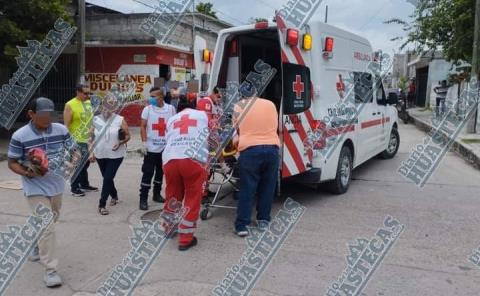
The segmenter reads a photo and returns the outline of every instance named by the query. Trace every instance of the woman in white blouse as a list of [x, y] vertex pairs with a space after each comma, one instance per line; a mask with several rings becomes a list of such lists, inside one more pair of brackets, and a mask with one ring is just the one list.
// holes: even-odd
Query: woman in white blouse
[[102, 215], [108, 215], [109, 211], [105, 208], [109, 196], [111, 196], [111, 201], [110, 205], [113, 206], [118, 203], [118, 194], [114, 182], [115, 176], [126, 154], [126, 144], [130, 139], [130, 135], [126, 121], [123, 117], [114, 113], [117, 109], [116, 98], [112, 95], [108, 94], [102, 101], [100, 108], [101, 113], [93, 118], [92, 133], [94, 137], [94, 154], [91, 158], [91, 161], [97, 161], [103, 177], [103, 183], [98, 211]]

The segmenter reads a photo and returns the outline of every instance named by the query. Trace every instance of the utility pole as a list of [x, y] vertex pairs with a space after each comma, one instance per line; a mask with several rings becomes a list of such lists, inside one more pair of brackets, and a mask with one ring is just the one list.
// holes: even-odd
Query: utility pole
[[78, 0], [78, 25], [79, 31], [78, 29], [79, 35], [77, 53], [78, 58], [79, 72], [78, 70], [79, 78], [79, 83], [85, 83], [85, 79], [84, 74], [85, 76], [85, 29], [86, 31], [85, 24], [85, 0]]
[[[480, 70], [480, 11], [480, 0], [476, 0], [475, 17], [474, 38], [473, 47], [472, 62], [472, 66], [471, 77], [479, 78]], [[477, 104], [475, 114], [474, 116], [467, 125], [467, 133], [476, 133], [476, 129], [478, 114], [478, 101], [479, 99], [477, 94]]]
[[195, 20], [195, 8], [196, 10], [195, 4], [195, 0], [192, 0], [192, 5], [193, 3], [192, 10], [192, 53], [194, 53], [194, 49], [195, 35], [195, 27], [196, 29]]

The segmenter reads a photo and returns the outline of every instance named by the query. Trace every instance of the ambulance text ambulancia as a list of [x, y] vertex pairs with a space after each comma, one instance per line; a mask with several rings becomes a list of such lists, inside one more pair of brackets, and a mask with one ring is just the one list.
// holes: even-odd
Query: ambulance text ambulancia
[[[314, 184], [327, 182], [332, 192], [340, 194], [347, 191], [351, 178], [352, 169], [377, 155], [390, 159], [397, 153], [400, 142], [397, 123], [396, 101], [386, 97], [382, 82], [381, 72], [389, 69], [371, 70], [380, 67], [369, 41], [361, 37], [319, 21], [312, 21], [301, 29], [287, 26], [282, 18], [278, 14], [275, 22], [266, 22], [222, 30], [219, 35], [213, 58], [210, 50], [208, 59], [200, 55], [205, 54], [201, 47], [206, 43], [198, 37], [195, 43], [196, 67], [201, 79], [202, 91], [207, 91], [215, 86], [223, 89], [229, 81], [241, 83], [253, 68], [256, 61], [260, 59], [279, 71], [263, 93], [257, 95], [272, 101], [279, 111], [279, 122], [282, 145], [281, 154], [281, 178], [294, 178], [299, 181]], [[199, 57], [206, 62], [198, 64]], [[342, 103], [350, 99], [350, 103]]]

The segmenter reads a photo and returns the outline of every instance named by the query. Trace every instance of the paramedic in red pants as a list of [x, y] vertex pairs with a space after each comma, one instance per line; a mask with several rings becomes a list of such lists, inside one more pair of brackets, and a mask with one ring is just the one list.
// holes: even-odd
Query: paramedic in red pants
[[240, 151], [239, 164], [240, 188], [237, 212], [237, 217], [235, 223], [235, 231], [238, 236], [243, 237], [248, 235], [247, 227], [251, 221], [251, 216], [252, 208], [256, 198], [256, 205], [257, 213], [256, 218], [258, 227], [264, 228], [268, 226], [271, 219], [270, 215], [277, 182], [279, 163], [279, 149], [280, 141], [277, 133], [278, 127], [278, 113], [275, 106], [271, 101], [260, 98], [244, 98], [235, 105], [233, 119], [236, 127], [238, 123], [238, 151]]
[[[203, 192], [205, 185], [207, 172], [205, 166], [208, 156], [208, 152], [205, 139], [208, 137], [208, 118], [205, 112], [192, 109], [190, 103], [184, 98], [179, 100], [178, 109], [179, 113], [169, 119], [167, 123], [166, 145], [163, 154], [164, 173], [166, 180], [166, 201], [164, 205], [164, 212], [167, 214], [174, 214], [175, 210], [170, 208], [170, 204], [175, 204], [172, 199], [175, 199], [183, 204], [184, 208], [189, 209], [178, 227], [179, 239], [179, 251], [185, 251], [197, 244], [197, 240], [194, 235], [199, 214]], [[201, 158], [199, 155], [205, 155]]]

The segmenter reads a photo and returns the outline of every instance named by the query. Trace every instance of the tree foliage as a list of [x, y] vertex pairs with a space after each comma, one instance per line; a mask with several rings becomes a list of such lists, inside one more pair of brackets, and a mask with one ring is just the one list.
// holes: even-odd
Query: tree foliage
[[268, 19], [267, 18], [259, 17], [251, 17], [248, 22], [251, 23], [267, 22], [268, 22]]
[[204, 2], [200, 2], [196, 7], [197, 12], [210, 16], [216, 19], [218, 19], [218, 18], [215, 11], [213, 11], [213, 4], [209, 2], [203, 3]]
[[27, 40], [37, 40], [42, 41], [48, 32], [52, 29], [56, 19], [60, 17], [71, 22], [71, 18], [68, 14], [66, 7], [72, 0], [0, 0], [0, 62], [2, 66], [12, 67], [16, 65], [14, 57], [18, 55], [17, 46], [25, 46]]
[[411, 22], [395, 18], [386, 21], [387, 24], [397, 24], [403, 26], [403, 30], [407, 33], [407, 37], [396, 37], [391, 41], [402, 39], [404, 42], [400, 48], [402, 51], [408, 44], [413, 44], [418, 53], [422, 53], [433, 50], [442, 50], [447, 60], [456, 62], [462, 60], [467, 61], [471, 61], [472, 57], [475, 10], [475, 0], [420, 0], [417, 5], [413, 14], [410, 16]]

